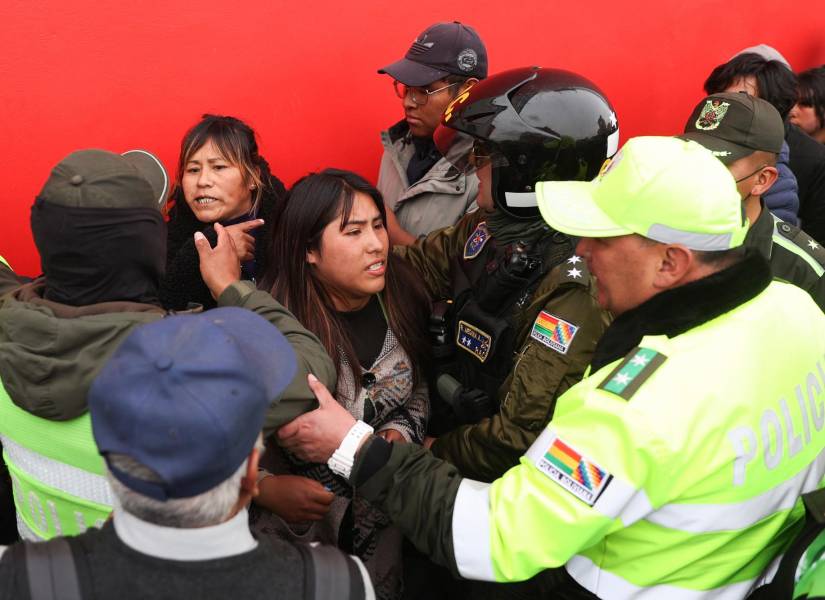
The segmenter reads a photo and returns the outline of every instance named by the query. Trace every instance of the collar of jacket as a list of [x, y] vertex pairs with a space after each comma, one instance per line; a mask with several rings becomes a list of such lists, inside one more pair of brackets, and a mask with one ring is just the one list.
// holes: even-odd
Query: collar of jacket
[[40, 277], [31, 282], [24, 284], [10, 293], [15, 300], [46, 307], [58, 318], [75, 318], [84, 316], [123, 312], [157, 312], [163, 314], [167, 312], [162, 307], [152, 304], [124, 301], [113, 301], [80, 306], [73, 306], [45, 299], [43, 295], [46, 281], [46, 277]]
[[766, 260], [770, 260], [772, 252], [774, 225], [774, 219], [763, 201], [761, 201], [761, 211], [759, 216], [751, 226], [746, 236], [744, 243], [745, 247], [757, 250]]
[[[400, 140], [405, 144], [412, 144], [412, 136], [409, 131], [409, 126], [405, 120], [401, 120], [392, 126], [384, 132], [389, 141], [390, 145], [393, 145]], [[449, 161], [452, 156], [464, 156], [468, 154], [472, 147], [473, 139], [471, 136], [465, 134], [455, 142], [449, 150], [445, 158]]]
[[591, 364], [591, 372], [595, 372], [606, 365], [624, 356], [639, 344], [643, 337], [650, 335], [664, 335], [674, 337], [722, 315], [755, 297], [768, 286], [772, 278], [768, 263], [760, 253], [749, 248], [743, 260], [711, 275], [684, 285], [661, 292], [635, 308], [623, 313], [613, 321], [597, 344]]
[[552, 228], [539, 216], [531, 220], [516, 219], [496, 208], [487, 214], [486, 223], [497, 244], [502, 247], [508, 244], [521, 241], [530, 246], [540, 239], [553, 232]]
[[404, 118], [390, 127], [387, 131], [389, 137], [390, 143], [394, 144], [394, 143], [403, 138], [411, 137], [409, 133], [409, 125]]

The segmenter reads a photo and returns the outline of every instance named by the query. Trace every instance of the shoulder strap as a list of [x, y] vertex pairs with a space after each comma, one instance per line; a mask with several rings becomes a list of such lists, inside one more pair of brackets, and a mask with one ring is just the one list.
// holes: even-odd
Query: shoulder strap
[[304, 558], [305, 568], [305, 599], [310, 600], [362, 600], [367, 598], [364, 580], [359, 569], [354, 560], [333, 546], [319, 545], [315, 546], [299, 545], [299, 549]]
[[55, 538], [47, 542], [25, 543], [25, 549], [26, 567], [31, 600], [82, 600], [75, 565], [70, 546], [65, 538]]
[[780, 245], [788, 251], [796, 255], [810, 266], [818, 278], [825, 272], [825, 249], [809, 235], [798, 227], [791, 225], [772, 215], [774, 220], [774, 232], [772, 237], [773, 243]]

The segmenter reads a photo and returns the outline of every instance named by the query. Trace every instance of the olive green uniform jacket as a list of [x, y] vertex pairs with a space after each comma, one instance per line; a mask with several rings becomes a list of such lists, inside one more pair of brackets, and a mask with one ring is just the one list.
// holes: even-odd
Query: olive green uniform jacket
[[755, 248], [768, 260], [774, 278], [791, 283], [807, 291], [821, 309], [825, 310], [825, 249], [808, 234], [800, 228], [785, 222], [770, 213], [763, 204], [761, 214], [750, 228], [745, 241], [745, 246]]
[[[104, 364], [134, 327], [163, 318], [168, 313], [158, 306], [128, 302], [111, 302], [79, 307], [65, 305], [43, 299], [39, 292], [44, 280], [38, 280], [9, 293], [0, 300], [0, 381], [14, 403], [31, 414], [54, 421], [74, 419], [87, 412], [86, 395], [92, 382]], [[218, 300], [218, 306], [235, 306], [252, 310], [277, 327], [289, 342], [296, 354], [298, 368], [294, 379], [282, 394], [280, 402], [271, 406], [265, 418], [264, 431], [267, 435], [284, 423], [318, 405], [306, 381], [307, 374], [312, 373], [334, 390], [336, 378], [335, 367], [318, 339], [308, 331], [282, 306], [266, 292], [256, 290], [250, 282], [237, 282], [227, 287]]]
[[[499, 413], [471, 425], [464, 425], [438, 438], [432, 447], [432, 453], [456, 465], [463, 476], [490, 482], [518, 463], [519, 458], [531, 445], [552, 417], [557, 398], [581, 379], [590, 360], [597, 341], [608, 325], [608, 315], [598, 305], [592, 281], [583, 260], [575, 255], [549, 271], [538, 285], [529, 302], [521, 309], [515, 308], [513, 319], [517, 336], [510, 374], [501, 386], [498, 393]], [[464, 216], [455, 226], [437, 230], [412, 246], [395, 249], [397, 253], [407, 259], [422, 276], [434, 298], [445, 298], [451, 295], [450, 272], [453, 259], [462, 257], [467, 240], [485, 216], [484, 210]], [[542, 311], [579, 327], [565, 355], [530, 337], [534, 324]]]

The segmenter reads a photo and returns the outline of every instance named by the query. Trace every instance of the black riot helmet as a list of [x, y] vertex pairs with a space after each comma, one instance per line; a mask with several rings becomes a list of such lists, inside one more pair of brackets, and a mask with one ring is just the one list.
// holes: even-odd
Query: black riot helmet
[[[442, 123], [433, 136], [438, 149], [460, 169], [467, 171], [488, 161], [492, 167], [492, 196], [497, 208], [518, 219], [533, 219], [539, 215], [534, 189], [536, 182], [555, 180], [589, 180], [595, 177], [606, 159], [614, 155], [618, 147], [619, 129], [615, 112], [604, 93], [588, 79], [569, 71], [536, 67], [527, 67], [502, 72], [476, 84], [455, 99], [445, 112]], [[458, 141], [468, 135], [473, 138], [473, 150], [468, 157], [453, 160], [449, 151]]]

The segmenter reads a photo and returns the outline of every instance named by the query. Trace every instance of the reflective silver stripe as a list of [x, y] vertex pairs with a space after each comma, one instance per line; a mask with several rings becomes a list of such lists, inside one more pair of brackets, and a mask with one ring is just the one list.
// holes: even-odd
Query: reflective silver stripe
[[603, 600], [663, 600], [742, 600], [763, 580], [762, 576], [746, 581], [708, 590], [695, 590], [666, 585], [659, 585], [647, 587], [638, 586], [613, 573], [600, 569], [587, 557], [576, 555], [567, 562], [565, 569], [580, 585], [595, 594]]
[[452, 533], [455, 558], [458, 571], [464, 578], [489, 581], [495, 581], [492, 563], [490, 539], [490, 527], [489, 484], [463, 478], [458, 489], [453, 508]]
[[506, 203], [509, 207], [518, 208], [534, 207], [538, 206], [538, 202], [536, 194], [533, 192], [505, 192], [505, 199]]
[[376, 597], [373, 585], [369, 574], [360, 558], [350, 554], [350, 557], [356, 564], [361, 575], [365, 591], [365, 600], [376, 600]]
[[[613, 475], [611, 480], [593, 506], [593, 509], [610, 518], [619, 518], [624, 525], [628, 526], [643, 518], [653, 511], [653, 507], [645, 491]], [[545, 428], [544, 430], [527, 451], [525, 455], [535, 466], [540, 458], [543, 456], [557, 434], [550, 428]], [[597, 458], [589, 456], [587, 458], [599, 463]]]
[[672, 529], [696, 533], [704, 533], [745, 529], [779, 511], [791, 509], [802, 494], [819, 488], [825, 472], [825, 450], [822, 450], [814, 462], [792, 478], [759, 495], [740, 502], [728, 504], [668, 504], [646, 517], [649, 522]]
[[15, 512], [16, 517], [18, 532], [22, 540], [27, 541], [42, 541], [46, 539], [37, 535], [36, 533], [29, 528], [23, 520], [18, 512]]
[[803, 259], [814, 271], [817, 276], [822, 276], [825, 270], [817, 261], [804, 250], [778, 232], [777, 227], [778, 223], [783, 222], [777, 217], [773, 214], [774, 226], [772, 242], [782, 247]]
[[[617, 151], [619, 146], [619, 128], [615, 132], [611, 134], [607, 137], [607, 147], [606, 154], [607, 158], [611, 158]], [[615, 114], [614, 117], [615, 120]]]
[[648, 230], [645, 237], [664, 243], [677, 243], [682, 244], [693, 250], [706, 251], [718, 251], [730, 249], [732, 234], [728, 233], [724, 234], [708, 234], [683, 231], [672, 228], [662, 224], [652, 224]]
[[0, 440], [10, 463], [45, 485], [62, 491], [78, 498], [106, 506], [113, 506], [113, 497], [110, 487], [105, 477], [46, 457], [24, 447], [7, 437], [0, 435]]

